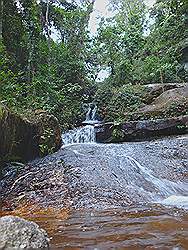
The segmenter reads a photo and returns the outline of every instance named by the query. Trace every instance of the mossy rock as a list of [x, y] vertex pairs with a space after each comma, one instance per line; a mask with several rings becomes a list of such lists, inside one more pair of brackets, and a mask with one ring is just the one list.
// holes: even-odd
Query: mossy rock
[[[49, 115], [45, 112], [35, 113], [29, 115], [29, 119], [16, 114], [12, 112], [2, 105], [0, 105], [0, 148], [1, 162], [14, 161], [23, 161], [23, 162], [31, 160], [37, 157], [42, 156], [55, 151], [60, 148], [61, 142], [61, 132], [59, 124], [57, 120], [53, 115]], [[46, 131], [50, 131], [50, 134], [46, 134]], [[45, 148], [45, 150], [41, 150], [41, 147]]]
[[135, 118], [138, 116], [137, 119], [143, 117], [146, 119], [158, 118], [162, 118], [175, 117], [182, 115], [187, 115], [188, 105], [188, 86], [185, 87], [177, 88], [166, 91], [163, 93], [153, 101], [150, 105], [146, 105], [141, 108], [134, 114]]

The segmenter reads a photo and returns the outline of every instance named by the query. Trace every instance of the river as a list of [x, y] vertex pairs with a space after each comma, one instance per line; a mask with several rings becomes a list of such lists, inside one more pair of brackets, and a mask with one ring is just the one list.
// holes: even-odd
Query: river
[[14, 214], [35, 221], [48, 231], [51, 238], [51, 249], [161, 249], [188, 249], [188, 166], [187, 162], [188, 156], [188, 136], [168, 137], [151, 141], [133, 142], [118, 144], [104, 144], [92, 143], [77, 143], [65, 145], [55, 154], [28, 163], [23, 172], [17, 174], [16, 179], [11, 177], [13, 173], [7, 169], [3, 181], [3, 207], [2, 214]]

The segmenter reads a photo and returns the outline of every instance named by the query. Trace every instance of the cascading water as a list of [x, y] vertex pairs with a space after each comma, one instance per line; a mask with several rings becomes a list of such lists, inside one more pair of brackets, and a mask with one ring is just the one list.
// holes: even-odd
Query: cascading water
[[77, 143], [90, 143], [95, 142], [95, 133], [94, 126], [90, 125], [86, 125], [86, 126], [80, 128], [76, 128], [67, 132], [62, 135], [62, 139], [63, 145], [65, 145]]
[[76, 128], [67, 132], [62, 135], [62, 139], [63, 145], [67, 145], [77, 143], [92, 143], [96, 141], [96, 135], [94, 125], [100, 122], [96, 120], [96, 116], [97, 108], [96, 104], [90, 103], [88, 106], [88, 111], [87, 111], [85, 120], [82, 124], [86, 126]]
[[93, 103], [91, 103], [88, 105], [88, 109], [86, 115], [85, 121], [81, 122], [84, 124], [88, 124], [92, 125], [100, 123], [100, 121], [98, 121], [96, 117], [97, 109], [97, 105]]
[[23, 173], [18, 173], [17, 179], [10, 185], [9, 181], [12, 174], [8, 169], [5, 173], [2, 190], [4, 194], [3, 208], [9, 214], [13, 206], [18, 209], [12, 214], [27, 216], [30, 220], [34, 220], [47, 230], [52, 240], [50, 249], [63, 249], [68, 246], [72, 249], [167, 249], [187, 249], [188, 243], [188, 206], [187, 153], [188, 145], [186, 137], [170, 138], [165, 138], [161, 140], [144, 142], [130, 142], [119, 144], [110, 144], [88, 143], [95, 141], [95, 135], [94, 126], [87, 125], [68, 132], [63, 135], [63, 143], [68, 145], [52, 155], [34, 161], [25, 168]]
[[86, 112], [86, 117], [85, 121], [96, 121], [96, 116], [97, 106], [94, 104], [89, 104], [89, 108], [87, 114]]

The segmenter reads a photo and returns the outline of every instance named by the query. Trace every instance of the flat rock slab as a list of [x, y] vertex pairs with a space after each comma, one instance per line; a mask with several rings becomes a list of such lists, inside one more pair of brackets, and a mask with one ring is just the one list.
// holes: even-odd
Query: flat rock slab
[[[100, 142], [116, 142], [129, 141], [143, 139], [148, 139], [153, 137], [180, 134], [187, 133], [188, 123], [188, 116], [179, 116], [181, 117], [167, 118], [163, 119], [147, 120], [132, 121], [123, 123], [118, 125], [114, 125], [113, 123], [108, 123], [99, 125], [96, 129], [97, 137], [97, 141]], [[115, 137], [114, 135], [114, 131], [119, 132], [120, 136], [119, 137]]]
[[180, 117], [163, 119], [149, 120], [128, 122], [122, 125], [121, 128], [122, 129], [125, 136], [125, 140], [133, 138], [148, 138], [153, 136], [168, 135], [179, 133], [186, 132], [188, 124], [188, 116], [184, 116]]
[[164, 138], [160, 140], [111, 144], [88, 143], [74, 144], [62, 147], [59, 151], [42, 159], [36, 160], [28, 164], [22, 172], [12, 179], [8, 176], [12, 172], [8, 169], [2, 182], [3, 186], [3, 210], [9, 209], [22, 208], [27, 203], [32, 214], [33, 206], [45, 208], [48, 207], [63, 209], [64, 208], [106, 208], [123, 207], [140, 203], [145, 203], [156, 202], [161, 199], [165, 199], [172, 195], [177, 195], [186, 196], [188, 192], [187, 166], [188, 138], [187, 136]]

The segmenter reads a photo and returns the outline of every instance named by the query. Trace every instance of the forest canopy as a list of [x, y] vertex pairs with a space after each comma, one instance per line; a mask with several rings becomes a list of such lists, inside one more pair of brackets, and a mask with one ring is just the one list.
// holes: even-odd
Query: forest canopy
[[[158, 0], [150, 10], [142, 0], [111, 0], [109, 7], [115, 12], [112, 18], [102, 18], [96, 35], [92, 35], [88, 28], [90, 17], [95, 4], [94, 0], [71, 1], [63, 0], [0, 0], [0, 99], [2, 103], [18, 113], [29, 113], [37, 109], [47, 110], [58, 118], [63, 128], [74, 126], [83, 119], [82, 104], [93, 101], [96, 91], [104, 85], [107, 92], [112, 86], [120, 89], [125, 85], [144, 85], [150, 83], [187, 82], [188, 45], [188, 4], [187, 0]], [[110, 71], [109, 75], [102, 84], [96, 81], [98, 74], [102, 69]]]

